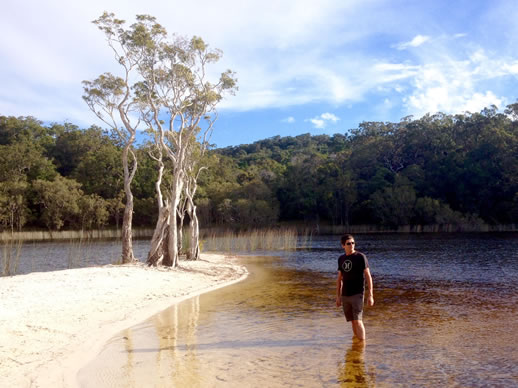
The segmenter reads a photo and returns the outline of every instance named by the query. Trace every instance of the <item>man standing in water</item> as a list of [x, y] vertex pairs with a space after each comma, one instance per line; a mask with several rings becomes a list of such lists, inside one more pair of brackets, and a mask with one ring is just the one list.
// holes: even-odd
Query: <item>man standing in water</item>
[[351, 234], [346, 234], [341, 237], [341, 244], [346, 253], [338, 258], [338, 272], [337, 283], [336, 304], [338, 308], [341, 304], [347, 321], [351, 321], [354, 338], [361, 340], [365, 340], [365, 330], [362, 319], [365, 288], [365, 282], [366, 280], [368, 289], [367, 300], [369, 306], [374, 306], [373, 289], [373, 284], [370, 272], [367, 258], [364, 254], [355, 250], [355, 243], [354, 238]]

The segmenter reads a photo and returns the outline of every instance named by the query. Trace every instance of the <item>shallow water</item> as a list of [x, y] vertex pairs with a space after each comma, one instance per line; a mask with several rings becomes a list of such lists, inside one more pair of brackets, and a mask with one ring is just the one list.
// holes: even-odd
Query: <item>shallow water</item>
[[[11, 261], [10, 265], [12, 270], [17, 266], [15, 274], [18, 275], [34, 272], [43, 272], [103, 265], [120, 262], [121, 256], [121, 240], [93, 240], [87, 239], [83, 241], [76, 240], [64, 242], [63, 241], [53, 242], [24, 242], [18, 253], [16, 244], [9, 247], [10, 251]], [[149, 240], [137, 239], [133, 239], [133, 246], [135, 257], [142, 259], [146, 257], [150, 246]], [[4, 266], [4, 261], [7, 256], [7, 247], [0, 246], [0, 265]], [[15, 263], [18, 255], [18, 264]]]
[[518, 327], [518, 234], [436, 236], [366, 235], [357, 236], [358, 249], [368, 255], [375, 284], [376, 306], [366, 309], [364, 320], [368, 338], [365, 345], [351, 340], [352, 332], [341, 311], [334, 306], [336, 259], [340, 252], [336, 247], [336, 238], [325, 238], [313, 241], [314, 250], [299, 251], [288, 257], [246, 257], [242, 259], [252, 274], [244, 282], [187, 300], [114, 337], [97, 357], [80, 371], [79, 378], [82, 387], [134, 387], [147, 386], [170, 387], [251, 386], [273, 387], [366, 386], [473, 386], [518, 386], [518, 358], [516, 335]]

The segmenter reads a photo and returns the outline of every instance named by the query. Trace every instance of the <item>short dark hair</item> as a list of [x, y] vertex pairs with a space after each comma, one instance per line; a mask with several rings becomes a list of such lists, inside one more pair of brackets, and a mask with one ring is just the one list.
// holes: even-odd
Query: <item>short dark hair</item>
[[344, 234], [343, 236], [342, 234], [341, 241], [340, 239], [342, 245], [345, 245], [346, 241], [351, 239], [355, 239], [354, 238], [351, 234]]

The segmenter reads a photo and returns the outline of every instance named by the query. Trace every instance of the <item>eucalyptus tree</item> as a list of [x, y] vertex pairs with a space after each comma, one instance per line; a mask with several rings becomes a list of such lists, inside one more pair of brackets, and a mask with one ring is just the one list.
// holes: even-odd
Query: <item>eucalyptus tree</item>
[[[186, 214], [189, 218], [189, 239], [190, 243], [188, 248], [187, 255], [188, 259], [193, 260], [197, 260], [200, 254], [199, 239], [199, 221], [197, 211], [197, 206], [194, 200], [198, 186], [198, 179], [202, 171], [206, 170], [208, 168], [202, 162], [208, 143], [206, 140], [197, 145], [191, 146], [191, 152], [187, 160], [185, 171], [184, 205], [182, 211], [181, 220]], [[181, 231], [183, 225], [179, 226]]]
[[[114, 14], [104, 13], [95, 23], [105, 34], [117, 60], [124, 69], [123, 78], [107, 73], [92, 82], [85, 82], [85, 100], [100, 118], [109, 117], [106, 121], [124, 142], [123, 160], [125, 172], [125, 186], [127, 198], [125, 217], [130, 218], [129, 208], [132, 203], [130, 184], [136, 170], [136, 161], [132, 148], [137, 127], [142, 123], [155, 142], [154, 157], [158, 164], [159, 172], [156, 186], [159, 214], [148, 258], [149, 265], [162, 264], [176, 266], [178, 258], [178, 232], [177, 211], [185, 186], [188, 166], [193, 155], [192, 147], [201, 144], [205, 148], [217, 117], [216, 106], [221, 100], [224, 92], [234, 93], [236, 86], [235, 74], [229, 70], [220, 74], [214, 82], [209, 81], [209, 66], [220, 59], [221, 51], [212, 49], [200, 38], [195, 36], [191, 39], [168, 35], [166, 29], [155, 21], [154, 17], [147, 15], [137, 15], [135, 23], [125, 28], [125, 21], [115, 18]], [[162, 182], [164, 171], [170, 165], [170, 181]], [[128, 169], [127, 154], [133, 155], [133, 168]], [[125, 132], [121, 130], [117, 120], [122, 121]]]
[[128, 31], [123, 28], [125, 22], [106, 12], [93, 22], [105, 35], [109, 46], [113, 51], [115, 59], [122, 69], [122, 76], [117, 76], [108, 72], [101, 75], [92, 81], [83, 81], [84, 92], [83, 98], [89, 107], [99, 119], [106, 123], [123, 146], [122, 157], [124, 176], [125, 205], [122, 228], [122, 262], [127, 263], [135, 260], [133, 252], [132, 239], [133, 195], [131, 188], [131, 184], [136, 172], [138, 163], [134, 150], [134, 145], [138, 128], [141, 122], [138, 114], [139, 110], [139, 101], [135, 97], [133, 89], [134, 77], [138, 76], [140, 65], [145, 59], [146, 44], [139, 37], [139, 30], [133, 26]]
[[[138, 86], [137, 91], [143, 108], [141, 117], [149, 129], [154, 135], [159, 169], [163, 169], [163, 158], [167, 158], [171, 167], [169, 184], [165, 186], [156, 184], [159, 211], [159, 215], [148, 258], [148, 264], [155, 265], [160, 264], [177, 266], [179, 240], [178, 236], [179, 228], [177, 217], [182, 196], [186, 198], [192, 226], [198, 230], [192, 223], [197, 221], [193, 199], [196, 189], [196, 182], [200, 168], [197, 162], [207, 148], [217, 115], [216, 107], [225, 92], [232, 93], [236, 90], [236, 81], [233, 73], [229, 70], [222, 73], [214, 84], [208, 80], [208, 67], [220, 59], [222, 53], [218, 50], [212, 50], [199, 36], [188, 40], [177, 36], [170, 40], [166, 40], [165, 29], [162, 36], [154, 35], [154, 31], [163, 30], [151, 16], [139, 17], [143, 31], [147, 31], [149, 57], [143, 72], [143, 81]], [[191, 256], [198, 257], [198, 239], [197, 234], [191, 244]]]

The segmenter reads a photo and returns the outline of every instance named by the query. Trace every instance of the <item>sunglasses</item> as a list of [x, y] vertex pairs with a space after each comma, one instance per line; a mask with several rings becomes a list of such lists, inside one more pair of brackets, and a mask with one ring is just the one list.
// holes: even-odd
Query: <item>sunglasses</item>
[[350, 246], [351, 245], [355, 245], [355, 242], [348, 242], [345, 244]]

